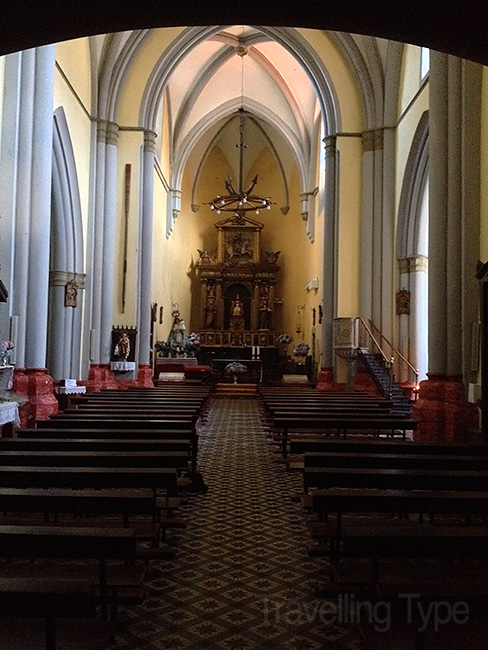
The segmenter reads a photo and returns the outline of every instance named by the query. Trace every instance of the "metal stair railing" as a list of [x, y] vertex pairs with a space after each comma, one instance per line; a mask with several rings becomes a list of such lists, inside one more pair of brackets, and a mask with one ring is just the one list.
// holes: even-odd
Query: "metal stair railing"
[[[388, 357], [382, 348], [377, 338], [374, 334], [371, 328], [361, 316], [357, 318], [359, 325], [358, 329], [359, 345], [358, 355], [363, 357], [365, 363], [369, 366], [365, 357], [365, 353], [379, 356], [382, 360], [389, 380], [388, 392], [391, 396], [393, 381], [393, 364], [394, 360], [392, 357]], [[383, 386], [370, 367], [370, 371], [379, 389], [383, 392]]]
[[419, 370], [415, 368], [401, 352], [389, 341], [374, 323], [371, 320], [369, 321], [371, 329], [375, 331], [379, 337], [381, 341], [385, 343], [390, 349], [392, 354], [391, 355], [392, 375], [393, 373], [393, 367], [395, 360], [395, 356], [399, 359], [401, 363], [405, 364], [409, 372], [414, 378], [415, 391], [418, 387]]

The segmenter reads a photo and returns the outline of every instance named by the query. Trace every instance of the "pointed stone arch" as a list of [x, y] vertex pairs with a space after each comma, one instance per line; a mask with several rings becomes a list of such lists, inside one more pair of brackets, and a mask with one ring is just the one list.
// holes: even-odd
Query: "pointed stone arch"
[[[50, 255], [49, 319], [48, 334], [48, 367], [55, 380], [63, 378], [79, 378], [81, 371], [80, 364], [82, 331], [83, 291], [85, 284], [85, 275], [83, 271], [83, 234], [81, 208], [76, 165], [69, 129], [63, 108], [61, 107], [54, 112], [52, 186], [52, 209]], [[66, 295], [66, 287], [70, 282], [74, 290], [77, 306], [67, 306]]]

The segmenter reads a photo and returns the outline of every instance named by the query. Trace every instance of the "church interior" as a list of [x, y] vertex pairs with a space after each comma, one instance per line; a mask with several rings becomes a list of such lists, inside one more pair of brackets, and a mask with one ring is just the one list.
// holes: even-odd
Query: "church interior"
[[428, 1], [402, 21], [393, 20], [390, 3], [377, 2], [375, 11], [317, 7], [313, 17], [293, 3], [286, 6], [208, 8], [120, 3], [111, 9], [66, 2], [52, 9], [51, 20], [7, 1], [0, 35], [0, 511], [0, 600], [11, 613], [0, 618], [5, 648], [125, 648], [133, 650], [227, 648], [426, 649], [486, 648], [488, 450], [488, 60], [485, 44], [486, 8], [470, 3], [442, 21]]

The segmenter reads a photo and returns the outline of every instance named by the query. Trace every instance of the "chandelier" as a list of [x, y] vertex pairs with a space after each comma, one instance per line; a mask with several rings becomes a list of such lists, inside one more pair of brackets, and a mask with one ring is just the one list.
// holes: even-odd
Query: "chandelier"
[[[225, 182], [225, 186], [228, 193], [224, 195], [218, 195], [209, 202], [210, 208], [218, 214], [223, 212], [228, 213], [233, 213], [234, 223], [238, 224], [242, 224], [244, 220], [244, 214], [250, 212], [254, 212], [257, 216], [263, 209], [270, 210], [272, 202], [270, 198], [254, 194], [253, 191], [258, 179], [257, 174], [252, 180], [248, 188], [243, 190], [243, 158], [244, 150], [247, 146], [244, 140], [245, 111], [243, 107], [243, 90], [242, 86], [243, 74], [243, 67], [241, 70], [241, 106], [239, 109], [239, 142], [235, 145], [239, 150], [239, 182], [238, 189], [234, 189], [232, 180], [229, 175]], [[247, 51], [245, 48], [241, 47], [236, 50], [242, 61]]]

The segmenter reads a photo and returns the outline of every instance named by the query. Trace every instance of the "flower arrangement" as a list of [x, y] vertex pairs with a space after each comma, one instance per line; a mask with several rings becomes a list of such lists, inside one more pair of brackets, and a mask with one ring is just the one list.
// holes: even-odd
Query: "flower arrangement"
[[200, 335], [197, 333], [193, 332], [189, 334], [188, 339], [186, 344], [186, 348], [187, 352], [192, 353], [199, 352], [201, 344]]
[[244, 373], [247, 372], [247, 366], [244, 365], [238, 362], [235, 362], [235, 361], [230, 363], [225, 366], [224, 371], [226, 374], [233, 375], [239, 375]]
[[170, 352], [171, 348], [171, 343], [168, 341], [166, 341], [159, 340], [155, 342], [154, 347], [157, 353], [166, 353]]
[[285, 333], [283, 333], [278, 336], [276, 340], [278, 344], [288, 344], [292, 342], [293, 341], [293, 337]]
[[292, 350], [292, 355], [298, 357], [306, 357], [310, 349], [310, 346], [306, 343], [300, 343], [296, 345], [295, 345]]
[[13, 342], [9, 340], [0, 341], [0, 363], [3, 365], [9, 365], [14, 347]]

